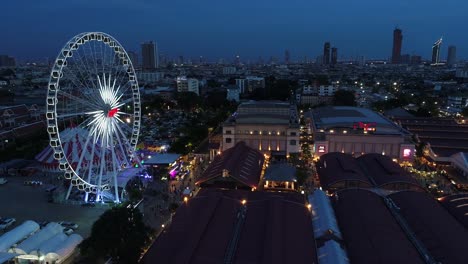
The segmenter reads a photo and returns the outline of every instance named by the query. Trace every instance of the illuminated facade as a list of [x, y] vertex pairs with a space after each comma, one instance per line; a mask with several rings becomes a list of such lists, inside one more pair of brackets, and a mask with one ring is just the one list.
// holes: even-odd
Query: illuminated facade
[[441, 38], [435, 42], [432, 47], [432, 61], [431, 61], [433, 65], [439, 64], [440, 62], [440, 49], [442, 42], [442, 38]]
[[293, 153], [297, 153], [300, 151], [299, 136], [299, 123], [296, 106], [287, 102], [273, 101], [261, 101], [257, 102], [253, 101], [240, 104], [236, 113], [227, 120], [223, 125], [223, 134], [222, 149], [223, 151], [232, 147], [237, 143], [243, 141], [250, 147], [258, 150], [264, 153], [270, 153], [274, 151], [283, 152], [286, 154]]
[[317, 157], [330, 152], [340, 152], [350, 154], [356, 157], [370, 153], [377, 153], [403, 160], [411, 160], [414, 155], [414, 145], [411, 141], [410, 133], [400, 127], [386, 118], [368, 109], [353, 107], [338, 106], [334, 107], [325, 107], [319, 108], [308, 114], [309, 120], [315, 141], [313, 151], [314, 155]]

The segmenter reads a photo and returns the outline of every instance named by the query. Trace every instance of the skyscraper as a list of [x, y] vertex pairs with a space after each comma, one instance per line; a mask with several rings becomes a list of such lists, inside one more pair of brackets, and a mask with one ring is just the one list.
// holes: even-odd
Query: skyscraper
[[142, 68], [146, 70], [151, 70], [156, 68], [156, 59], [155, 54], [156, 50], [155, 49], [155, 45], [153, 41], [149, 41], [151, 42], [142, 43], [141, 47], [142, 51], [141, 53], [142, 55]]
[[456, 62], [456, 47], [452, 45], [448, 47], [448, 48], [447, 65], [450, 66], [454, 65]]
[[396, 29], [393, 32], [393, 45], [391, 63], [394, 64], [399, 64], [401, 59], [402, 40], [403, 40], [402, 30], [398, 28], [394, 28]]
[[324, 46], [323, 55], [323, 64], [325, 65], [329, 65], [330, 63], [330, 42], [325, 42]]
[[337, 48], [335, 47], [334, 46], [331, 50], [331, 63], [332, 65], [336, 65], [337, 63], [337, 59], [338, 55], [337, 52]]
[[127, 53], [128, 53], [129, 58], [132, 63], [132, 64], [134, 67], [138, 67], [138, 56], [136, 52], [132, 51], [128, 51]]
[[432, 47], [432, 61], [431, 61], [433, 65], [439, 64], [440, 62], [440, 49], [442, 42], [442, 38], [441, 38], [435, 42]]
[[284, 57], [285, 64], [289, 64], [290, 62], [290, 54], [289, 50], [285, 50], [285, 59]]

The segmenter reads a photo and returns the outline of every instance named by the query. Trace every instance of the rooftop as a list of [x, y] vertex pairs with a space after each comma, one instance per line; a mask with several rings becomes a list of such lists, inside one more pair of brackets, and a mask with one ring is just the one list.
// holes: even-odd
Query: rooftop
[[270, 181], [282, 181], [286, 182], [287, 181], [289, 182], [296, 181], [296, 169], [295, 167], [285, 163], [279, 163], [275, 164], [272, 164], [267, 168], [265, 172], [264, 179]]
[[250, 102], [241, 103], [238, 107], [237, 112], [228, 119], [226, 123], [249, 124], [288, 124], [292, 123], [294, 124], [298, 124], [297, 109], [295, 106], [291, 106], [289, 102], [277, 101], [248, 101]]
[[368, 264], [378, 263], [382, 264], [405, 263], [424, 263], [420, 257], [419, 253], [411, 243], [384, 203], [381, 197], [370, 191], [359, 189], [349, 189], [338, 192], [338, 199], [333, 199], [333, 203], [339, 226], [341, 230], [351, 263]]
[[457, 194], [441, 198], [440, 201], [443, 206], [461, 223], [468, 229], [468, 193], [460, 193], [462, 194]]
[[[166, 229], [151, 247], [143, 259], [142, 263], [190, 263], [194, 264], [203, 263], [224, 263], [229, 251], [232, 255], [232, 263], [256, 263], [260, 264], [293, 263], [317, 263], [316, 249], [311, 222], [310, 212], [305, 205], [304, 197], [294, 193], [284, 193], [254, 192], [239, 190], [224, 191], [216, 189], [202, 189], [198, 195], [179, 207], [170, 226]], [[238, 241], [233, 248], [229, 247], [234, 239]], [[241, 201], [245, 199], [246, 203], [244, 212]]]
[[427, 193], [421, 192], [402, 191], [389, 196], [399, 208], [399, 212], [405, 219], [417, 238], [422, 242], [432, 256], [441, 263], [465, 263], [468, 258], [468, 230], [451, 215], [446, 209]]
[[359, 123], [372, 124], [376, 129], [374, 134], [408, 134], [397, 125], [383, 116], [369, 109], [346, 106], [328, 106], [318, 108], [308, 113], [309, 117], [312, 117], [314, 125], [317, 129], [326, 129], [343, 127], [344, 128], [353, 128], [355, 124]]

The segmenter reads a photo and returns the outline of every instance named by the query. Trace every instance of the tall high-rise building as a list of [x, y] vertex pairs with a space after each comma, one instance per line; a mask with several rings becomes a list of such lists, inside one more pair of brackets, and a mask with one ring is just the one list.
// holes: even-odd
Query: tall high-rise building
[[336, 47], [332, 47], [331, 52], [331, 63], [332, 65], [336, 65], [337, 63], [338, 54], [337, 53], [337, 49]]
[[448, 48], [447, 65], [450, 66], [454, 65], [456, 62], [456, 47], [452, 45], [448, 47]]
[[15, 58], [7, 55], [0, 55], [0, 67], [14, 67], [16, 66], [16, 62]]
[[285, 56], [284, 60], [285, 64], [289, 64], [290, 62], [290, 54], [289, 50], [285, 50]]
[[152, 41], [149, 42], [143, 43], [141, 45], [142, 53], [141, 51], [142, 57], [142, 68], [146, 70], [151, 70], [157, 68], [155, 52], [156, 53], [155, 43]]
[[435, 42], [432, 47], [432, 58], [431, 63], [435, 65], [440, 63], [440, 49], [442, 42], [442, 38], [441, 38]]
[[329, 65], [330, 63], [330, 42], [326, 42], [324, 43], [323, 58], [323, 64], [325, 65]]
[[395, 28], [394, 32], [393, 30], [393, 43], [392, 54], [391, 63], [394, 64], [399, 64], [401, 59], [402, 40], [403, 40], [402, 30], [398, 28]]
[[128, 51], [127, 53], [128, 53], [129, 58], [132, 63], [132, 64], [134, 67], [138, 67], [138, 56], [136, 52], [132, 51]]

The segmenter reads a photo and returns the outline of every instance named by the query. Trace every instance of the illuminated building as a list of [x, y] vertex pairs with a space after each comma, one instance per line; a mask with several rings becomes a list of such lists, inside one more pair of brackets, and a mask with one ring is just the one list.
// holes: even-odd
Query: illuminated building
[[199, 95], [199, 82], [197, 79], [189, 78], [188, 78], [184, 76], [180, 77], [177, 77], [176, 81], [177, 85], [177, 91], [180, 92], [192, 92], [198, 95]]
[[237, 112], [230, 117], [223, 125], [223, 134], [222, 149], [223, 151], [232, 147], [239, 142], [244, 141], [250, 147], [258, 150], [264, 153], [270, 153], [275, 151], [283, 153], [286, 155], [290, 153], [298, 153], [300, 149], [299, 140], [299, 122], [296, 105], [288, 102], [274, 101], [250, 101], [239, 105]]
[[432, 58], [431, 63], [432, 61], [432, 65], [436, 65], [440, 63], [440, 49], [442, 42], [442, 38], [441, 38], [435, 42], [432, 47]]
[[336, 106], [332, 107], [323, 107], [315, 109], [307, 114], [315, 140], [313, 152], [316, 157], [331, 152], [338, 152], [350, 154], [356, 157], [366, 154], [372, 153], [376, 153], [403, 160], [412, 160], [414, 153], [414, 144], [411, 140], [410, 133], [400, 127], [385, 117], [368, 109], [355, 107], [341, 106]]

